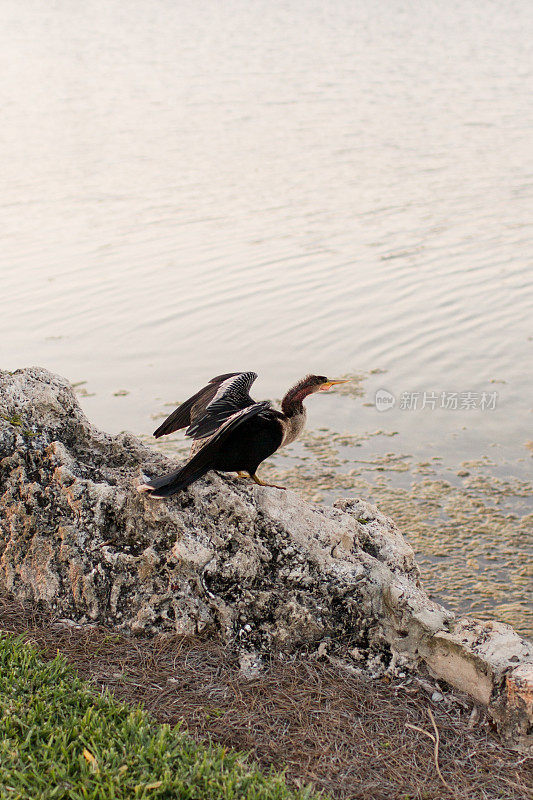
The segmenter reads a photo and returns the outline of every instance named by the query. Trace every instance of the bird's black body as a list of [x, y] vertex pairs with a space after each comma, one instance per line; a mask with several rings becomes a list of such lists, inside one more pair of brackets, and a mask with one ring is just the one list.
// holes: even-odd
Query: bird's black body
[[277, 451], [281, 445], [283, 437], [283, 431], [280, 420], [276, 412], [268, 408], [265, 411], [245, 421], [235, 430], [230, 433], [222, 446], [213, 457], [213, 468], [222, 471], [244, 471], [254, 476], [260, 463]]
[[186, 433], [194, 438], [191, 458], [183, 467], [139, 487], [157, 497], [167, 497], [183, 489], [212, 469], [230, 472], [246, 472], [258, 483], [263, 483], [255, 476], [259, 464], [279, 449], [282, 445], [294, 440], [302, 430], [305, 420], [303, 400], [308, 394], [336, 383], [321, 376], [309, 376], [298, 383], [284, 397], [281, 412], [273, 409], [268, 401], [254, 403], [249, 394], [249, 390], [257, 375], [251, 372], [223, 374], [212, 379], [209, 384], [176, 409], [154, 433], [156, 438], [187, 426]]

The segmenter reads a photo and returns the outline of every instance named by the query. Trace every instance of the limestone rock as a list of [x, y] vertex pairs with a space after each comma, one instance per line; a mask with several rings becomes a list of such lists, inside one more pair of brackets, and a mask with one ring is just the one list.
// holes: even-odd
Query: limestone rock
[[339, 499], [332, 508], [308, 504], [292, 492], [252, 485], [213, 472], [169, 500], [157, 500], [135, 490], [142, 479], [172, 469], [176, 465], [126, 432], [114, 437], [98, 431], [86, 420], [67, 381], [41, 368], [0, 373], [0, 588], [22, 600], [40, 601], [62, 618], [81, 623], [97, 621], [133, 633], [197, 633], [207, 629], [252, 656], [274, 651], [326, 653], [379, 671], [424, 667], [488, 706], [504, 735], [525, 749], [530, 735], [532, 648], [507, 625], [455, 619], [452, 613], [429, 599], [421, 587], [413, 551], [392, 521], [362, 499]]

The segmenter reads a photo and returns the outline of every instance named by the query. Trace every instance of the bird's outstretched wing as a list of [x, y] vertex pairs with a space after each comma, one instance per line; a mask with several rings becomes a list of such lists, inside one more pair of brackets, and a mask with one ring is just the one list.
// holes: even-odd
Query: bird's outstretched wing
[[183, 466], [172, 472], [157, 478], [152, 479], [148, 483], [138, 487], [138, 491], [148, 491], [155, 497], [167, 497], [185, 488], [212, 468], [217, 455], [231, 433], [246, 421], [256, 416], [270, 407], [270, 403], [266, 401], [257, 403], [237, 411], [221, 425], [217, 431], [205, 445]]
[[219, 385], [218, 390], [213, 398], [207, 405], [203, 414], [199, 415], [187, 429], [186, 435], [191, 436], [195, 439], [202, 439], [215, 433], [220, 427], [224, 423], [237, 412], [253, 406], [254, 402], [249, 394], [250, 389], [257, 376], [255, 372], [242, 372], [230, 377]]
[[189, 426], [205, 413], [206, 406], [213, 400], [222, 384], [230, 379], [244, 373], [229, 373], [217, 376], [210, 380], [208, 384], [179, 406], [157, 429], [153, 435], [157, 438]]

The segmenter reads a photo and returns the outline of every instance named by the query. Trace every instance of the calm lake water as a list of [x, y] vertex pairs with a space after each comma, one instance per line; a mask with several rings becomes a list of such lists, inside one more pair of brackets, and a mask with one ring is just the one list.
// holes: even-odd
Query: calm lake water
[[[89, 417], [102, 428], [150, 434], [158, 417], [216, 373], [248, 368], [259, 372], [255, 397], [278, 397], [304, 373], [362, 376], [361, 389], [309, 400], [310, 439], [272, 462], [292, 486], [320, 500], [360, 491], [395, 515], [416, 549], [432, 592], [455, 607], [510, 621], [525, 633], [533, 631], [531, 604], [531, 479], [533, 324], [532, 4], [527, 0], [332, 2], [128, 0], [3, 1], [0, 55], [3, 100], [1, 125], [2, 313], [0, 320], [0, 364], [8, 369], [37, 363], [80, 383], [80, 400]], [[377, 390], [395, 401], [380, 413], [374, 404]]]

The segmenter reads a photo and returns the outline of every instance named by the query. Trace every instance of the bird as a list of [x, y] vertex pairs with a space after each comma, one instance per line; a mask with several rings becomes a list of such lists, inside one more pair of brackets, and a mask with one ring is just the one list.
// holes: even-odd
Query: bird
[[193, 438], [190, 458], [184, 465], [173, 471], [138, 486], [138, 491], [145, 492], [156, 498], [166, 498], [184, 489], [210, 471], [235, 472], [242, 478], [246, 477], [263, 486], [276, 486], [263, 482], [257, 475], [258, 466], [280, 448], [293, 442], [302, 432], [306, 422], [305, 398], [318, 391], [325, 391], [334, 385], [348, 382], [344, 380], [333, 380], [317, 375], [307, 375], [288, 390], [281, 403], [281, 410], [275, 409], [270, 401], [255, 402], [250, 396], [250, 389], [258, 374], [249, 371], [222, 374], [211, 379], [208, 384], [179, 406], [154, 432], [155, 439], [186, 427], [186, 435]]

